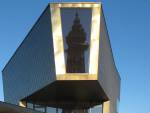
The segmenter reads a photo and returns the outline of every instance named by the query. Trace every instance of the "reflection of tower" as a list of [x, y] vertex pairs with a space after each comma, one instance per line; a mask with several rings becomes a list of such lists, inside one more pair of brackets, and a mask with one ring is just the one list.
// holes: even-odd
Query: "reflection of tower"
[[68, 47], [67, 52], [67, 73], [85, 73], [85, 66], [84, 55], [84, 51], [88, 48], [88, 44], [86, 42], [85, 44], [86, 38], [86, 34], [80, 23], [80, 20], [77, 12], [75, 18], [72, 28], [72, 30], [71, 30], [66, 38]]

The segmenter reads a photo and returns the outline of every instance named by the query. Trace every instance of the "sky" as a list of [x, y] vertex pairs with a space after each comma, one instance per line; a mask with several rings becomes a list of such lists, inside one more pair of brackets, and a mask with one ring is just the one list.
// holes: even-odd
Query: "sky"
[[[116, 66], [121, 77], [121, 95], [119, 107], [119, 113], [150, 113], [149, 107], [150, 103], [150, 43], [150, 0], [101, 0], [103, 4], [104, 13], [110, 38], [112, 48]], [[30, 30], [40, 15], [46, 7], [50, 0], [0, 0], [0, 70], [2, 70], [17, 48], [22, 41]], [[3, 90], [2, 79], [2, 75], [0, 72], [0, 100], [3, 101]]]

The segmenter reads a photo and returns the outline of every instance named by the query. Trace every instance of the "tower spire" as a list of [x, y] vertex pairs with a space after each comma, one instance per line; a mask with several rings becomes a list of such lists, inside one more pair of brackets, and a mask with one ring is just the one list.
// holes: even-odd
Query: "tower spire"
[[85, 73], [85, 66], [84, 55], [84, 51], [88, 48], [88, 44], [86, 42], [86, 34], [81, 24], [80, 23], [80, 19], [77, 11], [76, 10], [74, 22], [73, 23], [72, 28], [71, 30], [66, 38], [68, 47], [67, 52], [67, 73]]

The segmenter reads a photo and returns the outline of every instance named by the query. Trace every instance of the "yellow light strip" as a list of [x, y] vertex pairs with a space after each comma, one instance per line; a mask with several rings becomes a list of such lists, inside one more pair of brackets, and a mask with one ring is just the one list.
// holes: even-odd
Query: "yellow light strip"
[[97, 75], [90, 75], [87, 73], [69, 73], [62, 75], [58, 75], [57, 78], [57, 80], [97, 80]]
[[55, 3], [51, 4], [51, 6], [59, 8], [93, 8], [101, 6], [100, 5], [100, 3]]
[[52, 28], [53, 40], [54, 50], [55, 60], [55, 64], [56, 74], [65, 74], [66, 72], [65, 61], [64, 54], [64, 50], [63, 39], [62, 32], [61, 21], [60, 8], [57, 8], [52, 6], [50, 7], [51, 9], [51, 16]]
[[98, 63], [99, 59], [98, 61], [99, 55], [99, 48], [100, 32], [100, 17], [101, 13], [100, 15], [101, 6], [99, 4], [99, 7], [95, 8], [93, 8], [92, 13], [92, 19], [91, 34], [90, 49], [90, 54], [89, 69], [89, 74], [97, 74], [98, 72]]
[[103, 108], [102, 113], [110, 113], [110, 101], [107, 101], [103, 103], [102, 108], [102, 110]]

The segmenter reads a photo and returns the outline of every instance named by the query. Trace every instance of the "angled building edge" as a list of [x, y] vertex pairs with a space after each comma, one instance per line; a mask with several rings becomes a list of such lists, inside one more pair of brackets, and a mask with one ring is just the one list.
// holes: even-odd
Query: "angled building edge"
[[[110, 43], [107, 29], [104, 17], [102, 8], [100, 3], [81, 3], [59, 3], [49, 4], [38, 20], [35, 24], [22, 43], [18, 48], [13, 56], [3, 70], [4, 98], [5, 102], [18, 105], [20, 102], [20, 105], [26, 107], [26, 103], [33, 103], [39, 105], [52, 107], [64, 109], [72, 109], [74, 106], [74, 109], [87, 109], [93, 107], [97, 105], [102, 105], [103, 113], [117, 113], [117, 104], [119, 100], [120, 96], [120, 77], [116, 68], [114, 61]], [[56, 58], [59, 53], [55, 53], [56, 47], [55, 43], [56, 37], [54, 37], [54, 25], [56, 29], [58, 25], [57, 25], [52, 22], [53, 18], [59, 21], [59, 14], [57, 18], [50, 16], [60, 10], [54, 11], [51, 9], [65, 7], [70, 7], [78, 8], [85, 7], [83, 8], [89, 7], [93, 9], [95, 8], [97, 12], [93, 11], [97, 17], [98, 23], [95, 23], [95, 25], [99, 25], [99, 32], [96, 36], [96, 43], [99, 45], [96, 49], [97, 54], [97, 58], [96, 62], [99, 64], [93, 66], [97, 69], [93, 74], [91, 70], [89, 73], [57, 73], [58, 67], [59, 67], [56, 63]], [[61, 46], [63, 42], [61, 38], [61, 42], [60, 39], [57, 44]], [[60, 48], [60, 52], [64, 54], [64, 50]], [[62, 61], [65, 60], [61, 58], [57, 61]], [[93, 42], [95, 41], [91, 41], [91, 46]]]

